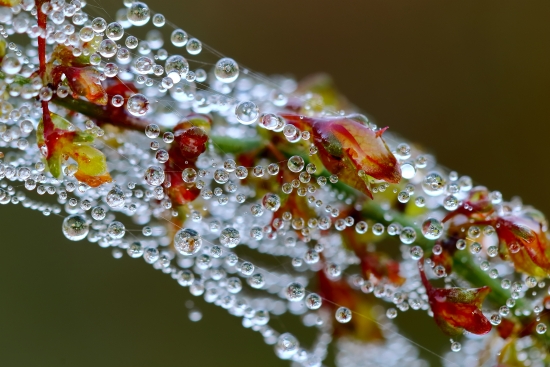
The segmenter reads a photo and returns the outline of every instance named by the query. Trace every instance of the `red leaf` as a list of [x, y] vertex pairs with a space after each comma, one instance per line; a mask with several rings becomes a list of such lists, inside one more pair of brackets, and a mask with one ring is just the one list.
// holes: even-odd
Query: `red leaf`
[[399, 275], [399, 262], [392, 259], [386, 254], [378, 252], [366, 252], [361, 258], [361, 265], [365, 278], [368, 279], [372, 275], [379, 279], [387, 278], [392, 283], [398, 286], [404, 283], [405, 279]]
[[209, 116], [198, 114], [192, 114], [183, 121], [174, 127], [174, 141], [169, 151], [169, 159], [166, 163], [166, 173], [171, 185], [168, 189], [168, 193], [173, 202], [182, 205], [186, 203], [194, 201], [199, 195], [200, 191], [195, 185], [195, 183], [188, 183], [184, 182], [181, 176], [183, 169], [190, 168], [196, 169], [195, 163], [197, 159], [206, 149], [206, 144], [208, 141], [208, 132], [210, 128], [211, 120]]
[[493, 206], [489, 197], [489, 192], [487, 188], [481, 186], [473, 188], [470, 192], [468, 200], [465, 200], [461, 206], [455, 210], [447, 214], [447, 215], [443, 220], [443, 223], [454, 217], [461, 214], [473, 219], [482, 220], [484, 219], [494, 211]]
[[474, 288], [470, 289], [462, 288], [435, 288], [431, 285], [426, 276], [424, 270], [424, 260], [419, 260], [418, 265], [423, 285], [426, 289], [432, 311], [437, 324], [443, 332], [450, 336], [455, 336], [460, 334], [465, 330], [471, 333], [479, 335], [484, 335], [491, 331], [492, 327], [490, 323], [481, 311], [481, 305], [483, 300], [490, 291], [489, 287]]
[[289, 122], [302, 129], [308, 129], [312, 131], [315, 145], [318, 149], [321, 160], [326, 169], [333, 174], [337, 174], [341, 181], [363, 192], [372, 198], [368, 179], [370, 177], [391, 183], [398, 183], [401, 178], [401, 172], [397, 160], [390, 150], [381, 136], [385, 128], [377, 132], [372, 130], [362, 120], [351, 117], [319, 117], [313, 118], [287, 114], [282, 116]]
[[79, 67], [55, 66], [52, 72], [53, 82], [57, 86], [61, 81], [61, 76], [65, 75], [67, 82], [74, 94], [84, 97], [91, 102], [101, 105], [106, 105], [108, 101], [108, 97], [103, 87], [99, 78], [99, 72], [93, 66]]
[[[508, 255], [514, 262], [517, 268], [529, 274], [537, 276], [544, 276], [550, 273], [550, 250], [547, 239], [542, 228], [542, 224], [535, 221], [534, 219], [523, 216], [509, 216], [496, 218], [496, 231], [502, 244], [507, 245]], [[545, 271], [541, 273], [540, 269]]]

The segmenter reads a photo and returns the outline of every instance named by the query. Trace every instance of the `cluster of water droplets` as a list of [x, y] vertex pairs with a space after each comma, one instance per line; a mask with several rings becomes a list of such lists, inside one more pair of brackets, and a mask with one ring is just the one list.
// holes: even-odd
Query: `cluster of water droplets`
[[[325, 173], [309, 159], [319, 153], [309, 133], [287, 123], [280, 115], [291, 97], [300, 99], [310, 116], [342, 116], [353, 111], [308, 110], [308, 106], [323, 106], [314, 95], [297, 93], [297, 81], [287, 77], [265, 77], [246, 68], [169, 23], [162, 14], [154, 13], [144, 2], [126, 2], [113, 21], [87, 14], [84, 1], [54, 0], [43, 4], [41, 11], [49, 16], [45, 33], [37, 26], [35, 1], [24, 0], [12, 8], [0, 8], [0, 32], [9, 46], [1, 64], [3, 98], [0, 102], [0, 204], [20, 205], [50, 215], [62, 216], [62, 233], [71, 241], [85, 240], [111, 250], [114, 258], [128, 257], [139, 259], [170, 276], [193, 295], [221, 307], [242, 320], [243, 326], [259, 332], [280, 358], [308, 367], [320, 366], [327, 355], [334, 327], [367, 316], [323, 298], [313, 286], [322, 271], [329, 281], [345, 280], [355, 292], [371, 295], [388, 305], [370, 322], [383, 324], [388, 342], [367, 344], [347, 339], [338, 340], [338, 365], [426, 365], [417, 360], [417, 350], [407, 339], [396, 334], [392, 321], [403, 312], [432, 311], [417, 271], [417, 261], [423, 258], [426, 247], [419, 242], [438, 240], [445, 232], [444, 216], [458, 208], [474, 187], [471, 179], [437, 165], [434, 158], [400, 138], [387, 133], [383, 136], [400, 164], [404, 183], [398, 185], [372, 180], [371, 187], [380, 215], [368, 215], [371, 202], [340, 184], [338, 176]], [[105, 129], [81, 113], [71, 117], [72, 128], [88, 131], [96, 137], [95, 146], [106, 156], [113, 182], [93, 188], [74, 178], [79, 166], [71, 158], [62, 164], [63, 178], [58, 179], [49, 174], [34, 136], [42, 111], [40, 101], [69, 98], [71, 90], [64, 84], [53, 90], [37, 76], [39, 62], [35, 44], [38, 37], [45, 37], [50, 50], [58, 44], [72, 47], [73, 57], [88, 56], [100, 82], [110, 79], [135, 85], [138, 93], [109, 95], [108, 103], [150, 123], [141, 131]], [[494, 279], [502, 279], [502, 288], [514, 290], [509, 301], [495, 310], [485, 310], [494, 326], [511, 311], [519, 316], [542, 312], [539, 297], [547, 292], [544, 282], [514, 274], [512, 266], [496, 257], [495, 229], [464, 224], [467, 240], [457, 240], [456, 249], [474, 254], [475, 264]], [[211, 114], [214, 119], [207, 151], [199, 156], [194, 168], [181, 169], [176, 172], [185, 183], [200, 190], [200, 196], [190, 204], [178, 205], [170, 199], [167, 164], [175, 137], [171, 129], [191, 113]], [[384, 247], [375, 240], [385, 235], [401, 245], [400, 274], [406, 280], [400, 287], [374, 276], [366, 279], [357, 266], [361, 260], [344, 245], [341, 232], [352, 227], [371, 251]], [[309, 144], [309, 155], [273, 161], [262, 159], [253, 167], [239, 166], [237, 155], [223, 150], [223, 138], [230, 138], [236, 145], [259, 140], [265, 131], [276, 133], [288, 144]], [[270, 326], [270, 315], [295, 314], [304, 326], [318, 329], [315, 341], [302, 344], [291, 331]], [[282, 207], [285, 194], [305, 197], [313, 216], [299, 217]], [[448, 284], [461, 281], [427, 259], [430, 277], [443, 279]], [[416, 209], [411, 221], [404, 222], [395, 202]], [[264, 194], [247, 179], [260, 179], [278, 189]], [[129, 33], [133, 27], [152, 26], [142, 41]], [[14, 34], [27, 34], [31, 40], [28, 45], [17, 45], [8, 38]], [[534, 306], [514, 309], [516, 299], [528, 297]], [[340, 215], [351, 208], [366, 214], [360, 219]], [[490, 193], [494, 205], [503, 205], [501, 194], [495, 191]], [[197, 322], [203, 315], [192, 305], [189, 318]], [[65, 115], [66, 109], [50, 102], [50, 110]], [[461, 344], [452, 340], [450, 347], [453, 352], [461, 350]], [[521, 210], [521, 201], [509, 203], [513, 210]], [[542, 335], [547, 329], [542, 321], [536, 331]], [[436, 255], [442, 251], [436, 245], [429, 249]], [[278, 182], [283, 171], [289, 182]], [[373, 131], [377, 126], [362, 116]], [[455, 357], [453, 364], [469, 365]]]

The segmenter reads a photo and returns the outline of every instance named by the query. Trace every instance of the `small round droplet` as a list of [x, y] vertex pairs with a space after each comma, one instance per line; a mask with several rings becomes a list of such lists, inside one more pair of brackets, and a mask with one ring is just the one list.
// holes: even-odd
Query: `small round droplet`
[[288, 333], [284, 333], [279, 336], [275, 349], [277, 356], [282, 359], [291, 359], [298, 351], [300, 346], [298, 341], [292, 334]]
[[112, 208], [117, 208], [123, 206], [125, 201], [125, 197], [124, 194], [121, 189], [117, 186], [115, 186], [107, 193], [106, 200], [107, 204]]
[[191, 38], [187, 43], [186, 48], [187, 52], [192, 55], [195, 55], [199, 54], [202, 50], [202, 44], [199, 40], [195, 38]]
[[110, 223], [107, 229], [107, 234], [113, 239], [119, 239], [125, 236], [125, 228], [124, 224], [118, 221], [112, 221], [114, 222]]
[[288, 285], [286, 289], [285, 294], [287, 299], [292, 302], [296, 302], [300, 301], [304, 298], [305, 294], [305, 288], [300, 283], [294, 282]]
[[278, 210], [281, 204], [281, 201], [278, 195], [270, 193], [267, 194], [263, 196], [262, 203], [263, 207], [270, 211], [274, 212]]
[[174, 83], [179, 83], [181, 79], [185, 77], [189, 70], [189, 65], [186, 59], [179, 55], [172, 55], [166, 60], [164, 69], [167, 76], [172, 79]]
[[407, 179], [411, 179], [415, 176], [416, 172], [416, 170], [413, 164], [409, 163], [405, 163], [401, 165], [401, 173], [403, 178]]
[[348, 308], [344, 307], [340, 307], [336, 310], [335, 314], [335, 318], [338, 322], [343, 323], [347, 323], [351, 321], [352, 315], [351, 311]]
[[250, 101], [239, 102], [235, 108], [235, 116], [239, 122], [245, 125], [249, 125], [255, 122], [258, 118], [259, 114], [259, 110], [256, 104]]
[[482, 247], [478, 242], [473, 242], [470, 246], [470, 252], [473, 254], [477, 254], [481, 251]]
[[157, 166], [151, 166], [149, 167], [148, 167], [145, 173], [145, 180], [149, 185], [154, 186], [161, 186], [165, 179], [165, 175], [164, 171], [161, 167]]
[[451, 347], [451, 351], [455, 352], [459, 352], [460, 351], [462, 346], [461, 345], [459, 342], [452, 342]]
[[171, 41], [174, 46], [179, 47], [184, 47], [188, 40], [188, 36], [186, 32], [180, 29], [177, 29], [172, 32], [171, 37]]
[[135, 116], [140, 117], [145, 115], [149, 109], [149, 101], [145, 95], [141, 94], [133, 94], [128, 100], [126, 107], [129, 113]]
[[399, 237], [402, 243], [407, 244], [412, 244], [416, 239], [416, 231], [411, 227], [406, 227], [402, 229], [400, 234]]
[[315, 310], [320, 308], [322, 304], [322, 299], [318, 294], [314, 293], [311, 293], [306, 296], [305, 301], [306, 307], [311, 310]]
[[230, 227], [223, 229], [220, 235], [220, 243], [226, 247], [231, 248], [233, 248], [237, 246], [240, 242], [240, 232], [235, 229], [231, 227]]
[[425, 238], [429, 239], [430, 240], [434, 240], [440, 238], [443, 233], [443, 226], [439, 220], [433, 218], [429, 218], [423, 222], [422, 227], [422, 232]]
[[174, 238], [174, 244], [179, 253], [183, 255], [188, 256], [192, 255], [198, 252], [202, 245], [202, 239], [200, 235], [195, 231], [188, 228], [184, 228], [177, 232]]
[[436, 196], [440, 195], [444, 193], [446, 184], [445, 180], [442, 175], [436, 172], [432, 172], [425, 176], [422, 186], [425, 193], [430, 196]]
[[127, 16], [128, 20], [132, 25], [137, 26], [143, 26], [149, 21], [150, 17], [150, 11], [148, 7], [145, 3], [135, 1], [127, 10]]
[[415, 260], [420, 260], [423, 256], [423, 251], [421, 247], [419, 246], [414, 246], [410, 248], [410, 254], [412, 259]]
[[218, 80], [224, 83], [229, 83], [234, 82], [238, 78], [239, 74], [239, 67], [237, 63], [233, 59], [229, 58], [222, 58], [216, 63], [215, 70], [215, 75]]
[[298, 156], [292, 156], [288, 161], [287, 165], [290, 170], [295, 173], [300, 172], [304, 169], [305, 165], [304, 159], [302, 157]]
[[396, 309], [394, 308], [390, 308], [386, 311], [386, 315], [389, 319], [393, 319], [396, 318], [398, 313]]
[[84, 216], [76, 214], [66, 217], [63, 222], [62, 229], [64, 236], [72, 241], [79, 241], [83, 239], [87, 236], [89, 231], [89, 227]]
[[192, 183], [196, 181], [198, 176], [198, 175], [195, 169], [191, 168], [185, 168], [182, 172], [182, 178], [184, 182], [188, 183]]

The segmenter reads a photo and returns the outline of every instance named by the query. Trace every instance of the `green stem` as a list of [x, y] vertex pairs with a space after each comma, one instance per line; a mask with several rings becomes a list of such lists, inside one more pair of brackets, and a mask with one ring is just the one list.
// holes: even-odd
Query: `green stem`
[[[13, 83], [15, 83], [21, 85], [29, 84], [33, 81], [29, 78], [28, 78], [18, 75], [16, 75], [15, 74]], [[5, 73], [1, 71], [0, 72], [0, 79], [4, 80], [7, 77]]]
[[63, 107], [71, 111], [77, 112], [96, 120], [98, 124], [109, 123], [113, 125], [133, 130], [144, 131], [145, 127], [149, 124], [149, 121], [135, 117], [118, 108], [115, 109], [108, 106], [103, 106], [80, 99], [75, 99], [70, 97], [60, 98], [56, 97], [51, 100], [55, 104]]

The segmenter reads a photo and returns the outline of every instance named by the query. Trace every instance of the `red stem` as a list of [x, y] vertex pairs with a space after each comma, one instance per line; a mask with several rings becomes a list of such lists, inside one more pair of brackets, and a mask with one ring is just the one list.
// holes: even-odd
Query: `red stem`
[[[41, 78], [45, 85], [46, 67], [46, 32], [47, 16], [42, 10], [42, 5], [44, 2], [44, 0], [36, 0], [37, 15], [38, 27], [42, 30], [42, 34], [38, 38], [38, 46], [39, 66], [39, 70]], [[44, 137], [47, 142], [49, 136], [50, 136], [54, 129], [53, 123], [51, 119], [50, 113], [47, 101], [42, 101], [44, 133]]]
[[428, 294], [432, 289], [432, 286], [427, 277], [425, 273], [424, 266], [424, 258], [422, 258], [418, 261], [418, 265], [420, 276], [421, 276], [421, 280]]

